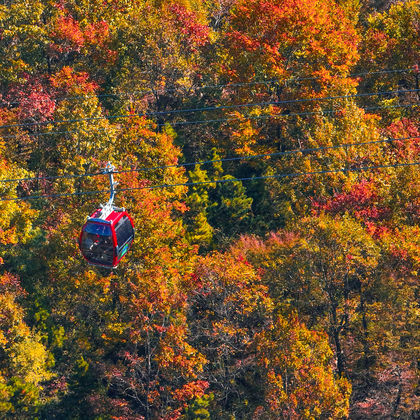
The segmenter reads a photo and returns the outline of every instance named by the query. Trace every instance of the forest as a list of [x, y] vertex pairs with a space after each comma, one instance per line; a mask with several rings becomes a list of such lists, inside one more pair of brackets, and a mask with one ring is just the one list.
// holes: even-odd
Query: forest
[[[0, 419], [187, 420], [416, 419], [420, 417], [419, 273], [420, 269], [420, 86], [420, 2], [412, 0], [0, 0]], [[134, 222], [135, 239], [116, 269], [89, 265], [79, 250], [79, 235], [88, 216], [109, 199], [110, 183], [104, 169], [109, 162], [115, 166], [116, 206], [125, 208]]]

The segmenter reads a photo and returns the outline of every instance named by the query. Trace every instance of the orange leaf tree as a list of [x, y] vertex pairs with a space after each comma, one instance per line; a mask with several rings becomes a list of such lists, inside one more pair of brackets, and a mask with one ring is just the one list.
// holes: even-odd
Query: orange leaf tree
[[274, 302], [269, 296], [267, 286], [263, 285], [255, 269], [246, 259], [243, 253], [234, 249], [232, 253], [213, 253], [200, 261], [194, 276], [198, 287], [189, 300], [189, 333], [192, 344], [204, 354], [208, 361], [199, 377], [209, 383], [208, 394], [211, 398], [207, 409], [210, 415], [220, 418], [226, 416], [264, 418], [278, 418], [280, 412], [284, 418], [320, 416], [339, 418], [347, 414], [350, 387], [347, 380], [334, 378], [331, 349], [323, 334], [310, 331], [298, 321], [295, 315], [279, 316], [274, 309]]

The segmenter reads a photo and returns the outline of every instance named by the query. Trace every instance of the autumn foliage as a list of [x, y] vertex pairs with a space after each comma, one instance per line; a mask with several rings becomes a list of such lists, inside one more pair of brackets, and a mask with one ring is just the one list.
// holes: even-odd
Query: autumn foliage
[[[10, 0], [0, 5], [0, 419], [194, 420], [201, 419], [414, 419], [420, 416], [418, 384], [418, 305], [420, 262], [419, 79], [418, 1], [266, 0], [146, 0]], [[127, 209], [135, 223], [135, 243], [115, 270], [88, 265], [78, 250], [78, 236], [87, 216], [108, 199], [108, 178], [102, 171], [108, 161], [117, 167], [116, 205]]]

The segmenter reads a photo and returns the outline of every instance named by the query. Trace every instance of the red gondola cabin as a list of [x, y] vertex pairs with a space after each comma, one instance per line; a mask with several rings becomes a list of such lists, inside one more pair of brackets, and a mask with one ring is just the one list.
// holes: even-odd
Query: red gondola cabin
[[93, 265], [111, 268], [115, 268], [129, 249], [134, 239], [134, 225], [132, 219], [124, 209], [105, 206], [95, 211], [87, 220], [82, 229], [79, 240], [79, 244], [82, 255], [89, 263]]

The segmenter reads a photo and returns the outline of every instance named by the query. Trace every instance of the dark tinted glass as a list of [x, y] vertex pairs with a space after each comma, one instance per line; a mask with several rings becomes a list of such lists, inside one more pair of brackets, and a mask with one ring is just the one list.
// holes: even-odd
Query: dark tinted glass
[[118, 247], [120, 248], [125, 244], [134, 238], [134, 231], [132, 227], [131, 223], [128, 217], [127, 216], [123, 216], [118, 222], [115, 227], [115, 229], [117, 240]]
[[105, 236], [111, 236], [111, 229], [109, 225], [108, 224], [96, 223], [92, 223], [92, 222], [86, 224], [83, 230], [88, 233], [100, 235]]
[[[86, 259], [91, 262], [95, 264], [100, 264], [108, 266], [112, 266], [113, 262], [114, 252], [114, 248], [112, 239], [112, 235], [106, 235], [94, 233], [87, 231], [92, 229], [84, 229], [81, 240], [81, 250]], [[101, 225], [109, 229], [110, 234], [111, 232], [109, 226]], [[92, 226], [86, 225], [90, 227]]]

